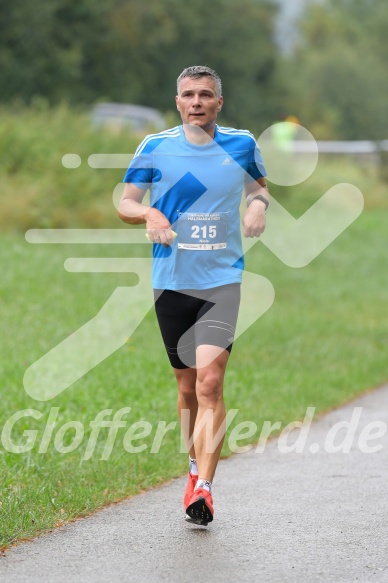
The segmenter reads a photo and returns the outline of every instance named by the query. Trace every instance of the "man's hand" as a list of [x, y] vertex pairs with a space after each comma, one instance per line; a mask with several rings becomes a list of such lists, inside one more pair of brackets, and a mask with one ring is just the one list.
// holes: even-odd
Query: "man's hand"
[[161, 244], [165, 247], [169, 247], [173, 242], [175, 237], [171, 229], [171, 225], [165, 215], [155, 208], [149, 208], [145, 215], [146, 221], [146, 228], [148, 239], [152, 242]]
[[260, 200], [257, 199], [252, 201], [245, 213], [243, 220], [243, 236], [249, 238], [258, 237], [264, 232], [266, 224], [266, 205]]

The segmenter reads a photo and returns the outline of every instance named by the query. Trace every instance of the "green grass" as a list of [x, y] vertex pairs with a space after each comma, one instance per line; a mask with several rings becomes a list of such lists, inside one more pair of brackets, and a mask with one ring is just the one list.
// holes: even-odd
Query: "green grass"
[[[90, 112], [71, 110], [65, 105], [50, 109], [43, 107], [12, 109], [0, 107], [0, 150], [2, 154], [2, 163], [0, 168], [1, 198], [0, 226], [3, 231], [15, 230], [24, 231], [29, 228], [98, 227], [118, 227], [112, 201], [112, 194], [116, 185], [122, 181], [125, 169], [94, 169], [89, 167], [88, 158], [91, 154], [102, 153], [133, 154], [142, 136], [131, 135], [124, 129], [120, 134], [91, 127]], [[363, 159], [355, 161], [350, 157], [327, 156], [321, 158], [316, 169], [310, 178], [300, 185], [286, 188], [271, 185], [271, 193], [297, 213], [307, 208], [329, 188], [338, 182], [349, 182], [358, 186], [365, 195], [368, 208], [380, 208], [387, 205], [386, 186], [379, 179], [379, 169]], [[75, 153], [81, 157], [82, 162], [79, 168], [70, 169], [62, 167], [62, 156], [68, 153]]]
[[[112, 200], [112, 192], [117, 183], [122, 181], [126, 169], [94, 169], [88, 166], [88, 157], [92, 154], [106, 153], [133, 154], [142, 136], [133, 136], [123, 129], [120, 133], [92, 128], [89, 111], [72, 111], [65, 105], [50, 109], [43, 107], [13, 109], [0, 107], [0, 149], [2, 153], [2, 162], [0, 171], [2, 212], [0, 218], [2, 230], [18, 229], [25, 230], [31, 227], [60, 228], [68, 226], [79, 227], [85, 226], [94, 227], [111, 226], [116, 223]], [[77, 168], [65, 168], [62, 164], [62, 157], [70, 152], [81, 156], [81, 165]]]
[[[179, 425], [167, 433], [157, 454], [149, 452], [159, 421], [176, 422], [176, 388], [152, 310], [128, 342], [51, 402], [38, 402], [28, 396], [23, 387], [23, 376], [27, 367], [97, 314], [117, 286], [130, 286], [135, 283], [129, 274], [69, 274], [62, 266], [67, 257], [109, 257], [148, 256], [150, 245], [129, 248], [124, 245], [30, 245], [24, 241], [24, 230], [33, 227], [122, 227], [112, 207], [112, 190], [123, 174], [121, 170], [96, 171], [83, 164], [76, 171], [62, 168], [60, 162], [62, 154], [75, 151], [85, 160], [93, 152], [132, 152], [136, 139], [129, 136], [116, 136], [91, 130], [86, 115], [71, 113], [64, 107], [51, 111], [0, 112], [1, 143], [8, 156], [2, 172], [1, 246], [0, 315], [1, 432], [7, 420], [20, 410], [32, 409], [42, 414], [41, 418], [25, 417], [16, 422], [11, 435], [15, 443], [26, 444], [25, 430], [37, 431], [34, 447], [23, 453], [11, 453], [0, 444], [0, 547], [40, 532], [186, 472], [187, 456], [180, 452]], [[316, 416], [387, 380], [386, 351], [387, 338], [386, 309], [387, 271], [385, 267], [387, 243], [386, 226], [388, 211], [384, 184], [379, 183], [376, 168], [356, 166], [351, 160], [323, 159], [312, 177], [302, 185], [290, 189], [272, 188], [273, 193], [297, 217], [336, 182], [351, 182], [360, 187], [366, 198], [366, 211], [310, 265], [302, 269], [287, 268], [265, 246], [258, 244], [247, 255], [247, 268], [270, 279], [277, 293], [273, 307], [236, 341], [226, 375], [225, 390], [227, 408], [239, 409], [229, 431], [241, 421], [253, 421], [259, 429], [251, 441], [257, 441], [263, 420], [288, 422], [303, 418], [308, 405], [316, 407]], [[93, 455], [87, 460], [82, 459], [91, 433], [90, 423], [103, 409], [112, 409], [112, 415], [124, 406], [132, 409], [124, 418], [127, 427], [120, 429], [108, 460], [101, 459], [109, 430], [102, 429]], [[59, 454], [54, 444], [59, 431], [68, 421], [78, 421], [86, 432], [77, 450]], [[136, 443], [148, 445], [143, 453], [129, 453], [122, 447], [125, 430], [138, 421], [150, 422], [152, 434]], [[58, 407], [58, 417], [46, 452], [38, 453], [51, 408]], [[63, 444], [71, 443], [75, 430], [68, 430]], [[222, 455], [230, 453], [226, 444]]]
[[[42, 413], [41, 419], [23, 418], [16, 423], [12, 435], [14, 442], [25, 443], [24, 429], [38, 430], [36, 443], [30, 452], [15, 454], [1, 449], [0, 460], [1, 490], [1, 541], [3, 545], [90, 512], [108, 502], [115, 501], [183, 473], [186, 467], [186, 456], [181, 452], [178, 426], [167, 434], [157, 455], [149, 452], [159, 420], [176, 421], [176, 388], [162, 348], [154, 315], [150, 312], [129, 342], [59, 396], [47, 403], [33, 401], [24, 391], [22, 381], [26, 367], [96, 314], [116, 287], [134, 283], [124, 274], [71, 274], [64, 271], [63, 262], [67, 256], [127, 256], [127, 249], [122, 246], [99, 248], [87, 247], [31, 246], [18, 235], [2, 236], [1, 257], [3, 265], [1, 288], [1, 354], [2, 402], [1, 427], [17, 411], [30, 408]], [[308, 267], [296, 270], [286, 267], [260, 244], [248, 255], [248, 268], [269, 278], [277, 291], [274, 306], [236, 341], [226, 378], [226, 407], [240, 409], [231, 427], [242, 421], [255, 421], [259, 429], [264, 420], [287, 422], [302, 418], [308, 406], [316, 406], [317, 413], [337, 405], [387, 378], [385, 346], [388, 337], [384, 318], [388, 272], [382, 268], [387, 244], [382, 241], [387, 211], [367, 211], [345, 233]], [[109, 460], [100, 460], [107, 436], [107, 429], [102, 429], [92, 459], [82, 461], [90, 431], [89, 424], [102, 409], [117, 410], [126, 406], [133, 408], [126, 418], [128, 427], [141, 419], [152, 423], [151, 435], [137, 444], [147, 443], [147, 449], [141, 453], [127, 453], [123, 447], [124, 429], [120, 429]], [[53, 445], [58, 428], [68, 421], [79, 421], [85, 426], [85, 436], [77, 450], [67, 454], [59, 454]], [[59, 408], [58, 419], [46, 453], [38, 452], [51, 406]], [[69, 431], [67, 438], [71, 441], [74, 434]]]

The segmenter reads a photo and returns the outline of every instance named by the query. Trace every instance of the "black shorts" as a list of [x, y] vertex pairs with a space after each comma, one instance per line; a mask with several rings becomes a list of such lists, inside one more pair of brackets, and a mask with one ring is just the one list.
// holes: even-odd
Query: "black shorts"
[[184, 290], [176, 291], [155, 289], [154, 294], [156, 314], [164, 343], [171, 365], [175, 368], [179, 369], [195, 367], [196, 359], [196, 347], [206, 344], [217, 346], [231, 352], [235, 331], [240, 301], [240, 283], [235, 283], [204, 290]]

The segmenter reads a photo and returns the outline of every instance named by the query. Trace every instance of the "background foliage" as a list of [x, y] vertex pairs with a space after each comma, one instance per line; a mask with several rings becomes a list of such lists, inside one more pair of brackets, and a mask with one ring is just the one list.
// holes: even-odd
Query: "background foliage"
[[241, 0], [237, 3], [232, 0], [199, 0], [192, 6], [177, 0], [149, 0], [143, 3], [136, 0], [107, 0], [103, 3], [96, 0], [81, 0], [75, 3], [70, 0], [38, 0], [32, 4], [24, 0], [16, 0], [12, 3], [0, 0], [0, 35], [1, 40], [0, 57], [3, 92], [2, 99], [8, 101], [20, 96], [28, 104], [35, 95], [44, 96], [52, 104], [64, 99], [72, 103], [89, 103], [99, 99], [148, 105], [164, 111], [172, 108], [176, 78], [183, 68], [190, 65], [207, 63], [218, 71], [225, 81], [225, 93], [229, 96], [225, 114], [233, 121], [246, 124], [257, 116], [273, 116], [274, 104], [266, 97], [273, 84], [276, 56], [273, 34], [275, 7], [268, 1]]
[[38, 95], [53, 104], [63, 101], [86, 105], [102, 100], [143, 104], [165, 111], [174, 108], [175, 80], [182, 69], [189, 65], [206, 63], [216, 69], [223, 79], [226, 99], [224, 114], [230, 124], [245, 127], [260, 132], [283, 114], [292, 113], [319, 138], [382, 139], [388, 135], [387, 95], [388, 91], [386, 33], [388, 22], [388, 6], [385, 0], [327, 0], [318, 3], [309, 1], [300, 26], [297, 47], [287, 55], [282, 54], [274, 39], [277, 11], [275, 0], [198, 0], [193, 5], [177, 0], [106, 0], [102, 2], [95, 0], [37, 0], [32, 3], [27, 0], [0, 0], [0, 71], [1, 101], [8, 103], [18, 99], [29, 105]]
[[388, 138], [388, 77], [386, 69], [388, 58], [388, 44], [386, 40], [386, 34], [388, 23], [388, 5], [385, 0], [328, 0], [318, 4], [311, 2], [301, 24], [301, 34], [298, 47], [292, 57], [285, 60], [290, 73], [289, 77], [289, 106], [300, 114], [304, 125], [310, 129], [315, 137], [326, 139], [370, 139], [379, 140]]

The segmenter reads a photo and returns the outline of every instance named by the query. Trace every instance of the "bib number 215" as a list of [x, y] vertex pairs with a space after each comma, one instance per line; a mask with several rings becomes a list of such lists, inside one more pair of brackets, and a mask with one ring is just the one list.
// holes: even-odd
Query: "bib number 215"
[[193, 251], [215, 251], [227, 248], [227, 228], [228, 212], [218, 212], [216, 213], [180, 213], [177, 223], [178, 240], [178, 249], [183, 249]]
[[192, 232], [191, 237], [194, 238], [205, 238], [203, 239], [209, 238], [213, 239], [217, 237], [217, 232], [216, 225], [206, 225], [202, 226], [194, 225], [191, 228]]

